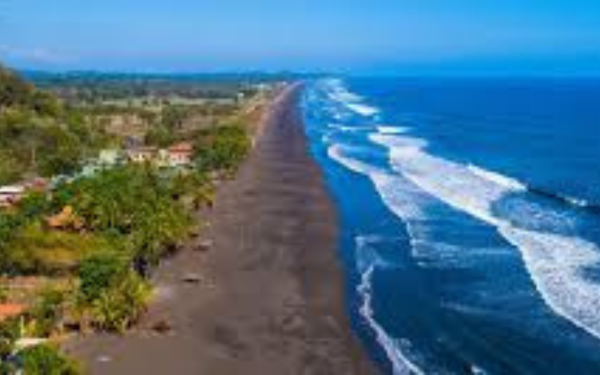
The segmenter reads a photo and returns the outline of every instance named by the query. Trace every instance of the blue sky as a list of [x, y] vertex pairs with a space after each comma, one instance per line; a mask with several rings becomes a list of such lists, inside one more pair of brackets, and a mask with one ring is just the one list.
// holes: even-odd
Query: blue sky
[[0, 0], [0, 60], [19, 68], [66, 70], [75, 69], [191, 72], [245, 70], [286, 70], [413, 74], [600, 74], [600, 0], [255, 0]]

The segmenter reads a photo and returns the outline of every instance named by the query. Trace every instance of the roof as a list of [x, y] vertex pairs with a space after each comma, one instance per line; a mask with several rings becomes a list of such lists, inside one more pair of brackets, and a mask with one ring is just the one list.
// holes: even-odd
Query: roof
[[142, 147], [137, 147], [131, 148], [126, 151], [129, 153], [154, 153], [158, 151], [158, 148], [153, 146], [144, 146]]
[[194, 146], [189, 142], [180, 142], [169, 147], [169, 152], [176, 153], [189, 153], [193, 152], [194, 148]]
[[22, 186], [3, 186], [1, 187], [0, 188], [0, 194], [21, 194], [25, 192], [25, 188]]
[[0, 321], [1, 321], [22, 315], [26, 310], [26, 306], [25, 305], [15, 304], [0, 304]]
[[43, 178], [35, 178], [25, 183], [25, 186], [30, 189], [43, 188], [45, 188], [48, 184], [48, 180]]

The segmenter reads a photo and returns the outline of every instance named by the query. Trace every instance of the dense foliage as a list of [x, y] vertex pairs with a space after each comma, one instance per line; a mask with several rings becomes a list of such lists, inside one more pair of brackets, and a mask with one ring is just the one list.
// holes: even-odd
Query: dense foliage
[[72, 206], [78, 216], [83, 220], [85, 227], [97, 233], [102, 233], [108, 236], [121, 236], [120, 241], [131, 254], [136, 266], [141, 270], [148, 264], [155, 264], [163, 251], [173, 245], [186, 234], [191, 224], [190, 217], [181, 202], [173, 200], [173, 179], [162, 176], [153, 168], [146, 166], [127, 166], [105, 171], [91, 178], [81, 179], [58, 190], [55, 196], [56, 207]]
[[39, 175], [48, 177], [59, 174], [71, 173], [78, 168], [81, 159], [100, 147], [108, 141], [108, 137], [81, 112], [68, 107], [50, 94], [36, 89], [12, 73], [0, 67], [0, 184], [15, 182], [29, 174]]
[[145, 310], [148, 299], [150, 295], [150, 287], [147, 281], [143, 279], [140, 275], [130, 270], [126, 272], [118, 275], [112, 279], [108, 287], [103, 289], [97, 298], [91, 302], [91, 315], [93, 323], [95, 327], [102, 330], [122, 333], [128, 329], [139, 317], [141, 313]]
[[60, 103], [51, 95], [41, 91], [36, 90], [34, 86], [24, 81], [12, 72], [0, 66], [0, 113], [8, 108], [25, 108], [41, 115], [58, 115], [61, 110]]
[[251, 146], [250, 139], [245, 128], [240, 125], [234, 124], [232, 125], [220, 126], [201, 132], [197, 145], [197, 166], [202, 170], [227, 170], [235, 168], [247, 154]]
[[[235, 170], [251, 147], [250, 138], [233, 101], [188, 105], [172, 104], [164, 97], [160, 107], [80, 106], [76, 109], [37, 89], [0, 67], [0, 185], [36, 176], [67, 175], [60, 184], [54, 184], [47, 191], [31, 192], [10, 209], [0, 209], [0, 276], [31, 276], [48, 281], [58, 281], [58, 289], [51, 288], [27, 301], [28, 311], [23, 317], [0, 323], [0, 374], [76, 374], [80, 369], [51, 346], [39, 346], [16, 354], [15, 343], [21, 336], [50, 338], [69, 329], [92, 329], [115, 332], [126, 331], [144, 311], [151, 293], [148, 277], [161, 258], [178, 248], [200, 221], [192, 218], [196, 208], [212, 204], [214, 197], [213, 180], [222, 176], [218, 172]], [[82, 161], [109, 143], [115, 145], [115, 138], [107, 136], [107, 122], [129, 116], [142, 119], [145, 139], [149, 145], [167, 147], [180, 140], [195, 143], [194, 163], [186, 168], [167, 168], [149, 164], [118, 164], [84, 175], [79, 173]], [[237, 98], [241, 86], [233, 81], [231, 86], [216, 86], [221, 91], [210, 94], [220, 98]], [[125, 98], [135, 89], [150, 94], [160, 94], [163, 86], [153, 83], [140, 87], [123, 87]], [[108, 82], [90, 92], [94, 100], [98, 90], [109, 90], [106, 96], [113, 96], [122, 83]], [[193, 97], [197, 86], [173, 84]], [[0, 286], [0, 302], [11, 301], [11, 295]], [[122, 136], [118, 141], [125, 143], [129, 136]]]
[[29, 375], [76, 375], [82, 373], [77, 363], [60, 353], [58, 349], [52, 346], [46, 345], [40, 345], [25, 350], [20, 354], [19, 358], [22, 363], [23, 373]]
[[80, 284], [78, 294], [79, 305], [82, 309], [84, 314], [88, 315], [92, 323], [96, 328], [108, 331], [124, 332], [134, 322], [144, 310], [150, 294], [150, 287], [146, 281], [133, 271], [122, 256], [107, 253], [93, 256], [83, 262], [79, 272]]
[[80, 300], [89, 303], [98, 299], [105, 290], [110, 288], [114, 284], [114, 280], [120, 279], [127, 270], [127, 265], [123, 258], [113, 254], [108, 253], [92, 255], [81, 264], [78, 275], [80, 279], [79, 296]]

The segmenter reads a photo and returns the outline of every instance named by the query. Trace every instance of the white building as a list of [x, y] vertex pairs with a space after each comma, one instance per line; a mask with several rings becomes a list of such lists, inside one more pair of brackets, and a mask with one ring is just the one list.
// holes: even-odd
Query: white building
[[12, 186], [4, 186], [0, 187], [0, 207], [9, 207], [18, 202], [24, 196], [25, 192], [25, 188], [23, 186], [16, 185]]

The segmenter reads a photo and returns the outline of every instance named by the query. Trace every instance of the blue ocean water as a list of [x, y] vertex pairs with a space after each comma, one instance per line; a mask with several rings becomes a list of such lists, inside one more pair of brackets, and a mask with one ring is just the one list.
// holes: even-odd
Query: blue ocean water
[[327, 183], [339, 209], [342, 226], [340, 251], [348, 276], [349, 309], [354, 324], [368, 351], [386, 373], [393, 374], [600, 374], [600, 80], [388, 79], [329, 79], [308, 83], [304, 96], [303, 109], [311, 150], [325, 173]]

